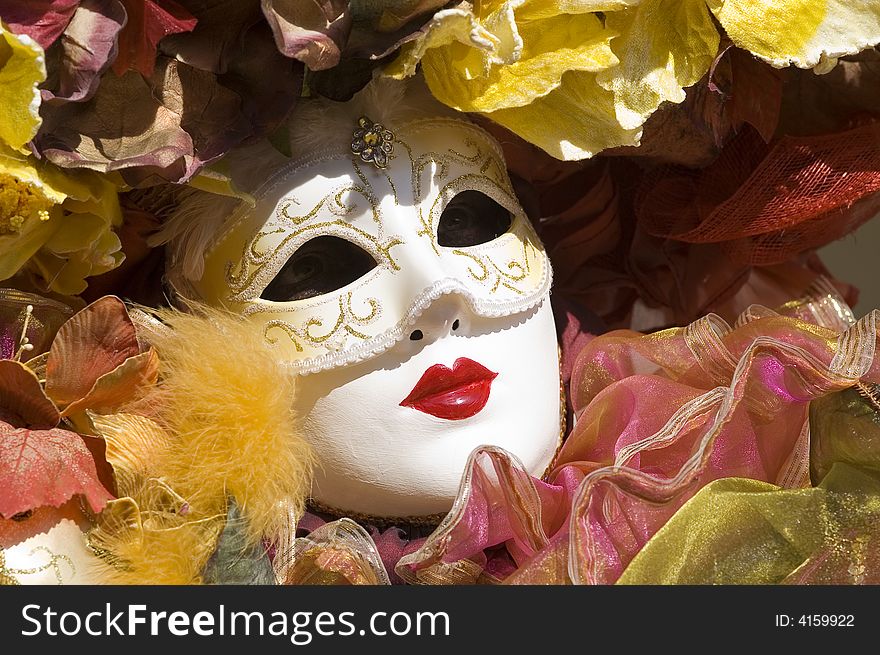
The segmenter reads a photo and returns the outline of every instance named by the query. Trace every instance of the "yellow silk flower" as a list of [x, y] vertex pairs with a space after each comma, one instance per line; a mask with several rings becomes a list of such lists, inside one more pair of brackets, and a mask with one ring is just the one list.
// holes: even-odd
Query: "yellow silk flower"
[[559, 159], [584, 159], [608, 147], [637, 144], [640, 131], [624, 128], [615, 120], [613, 93], [596, 84], [597, 73], [616, 65], [618, 61], [609, 44], [616, 33], [606, 28], [599, 16], [591, 12], [607, 7], [609, 3], [548, 2], [544, 0], [515, 0], [503, 2], [496, 0], [462, 5], [436, 13], [418, 39], [403, 45], [400, 56], [386, 69], [386, 74], [399, 79], [412, 75], [420, 61], [427, 85], [439, 100], [460, 111], [481, 113], [544, 149]]
[[46, 79], [45, 57], [42, 49], [28, 36], [14, 34], [0, 21], [0, 281], [8, 279], [23, 270], [38, 276], [49, 290], [68, 295], [80, 294], [87, 286], [84, 278], [111, 270], [122, 262], [121, 243], [111, 228], [122, 223], [116, 187], [104, 178], [87, 171], [65, 172], [48, 164], [41, 164], [28, 154], [26, 144], [32, 140], [41, 125], [39, 84]]
[[721, 23], [736, 44], [777, 66], [793, 65], [826, 69], [837, 56], [854, 53], [880, 41], [880, 3], [801, 0], [488, 0], [467, 3], [438, 12], [415, 39], [405, 44], [384, 73], [396, 78], [411, 76], [420, 62], [428, 87], [439, 100], [459, 111], [481, 113], [562, 160], [585, 159], [608, 147], [639, 144], [643, 123], [664, 101], [683, 102], [686, 88], [698, 82], [709, 70], [718, 51], [720, 36], [714, 20]]
[[838, 57], [855, 54], [880, 43], [880, 3], [875, 0], [707, 0], [708, 5], [736, 46], [748, 50], [777, 68], [793, 65], [802, 68], [815, 68], [817, 73], [828, 72]]
[[38, 85], [46, 79], [45, 57], [42, 48], [28, 36], [14, 34], [0, 21], [0, 140], [14, 149], [19, 150], [34, 137], [41, 124], [41, 119], [39, 114], [40, 92]]
[[124, 258], [119, 239], [112, 229], [122, 223], [122, 218], [116, 187], [106, 179], [89, 171], [66, 172], [4, 147], [0, 147], [0, 280], [8, 279], [23, 270], [40, 278], [49, 290], [66, 295], [80, 294], [86, 287], [86, 277], [103, 273], [117, 267]]

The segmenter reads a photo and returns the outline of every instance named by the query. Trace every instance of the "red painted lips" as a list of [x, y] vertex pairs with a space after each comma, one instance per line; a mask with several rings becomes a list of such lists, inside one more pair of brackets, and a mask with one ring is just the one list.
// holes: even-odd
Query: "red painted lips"
[[468, 358], [459, 358], [454, 363], [452, 369], [440, 364], [432, 366], [424, 373], [407, 398], [399, 404], [443, 419], [456, 420], [470, 418], [483, 409], [488, 401], [492, 382], [498, 374], [489, 370], [480, 364]]

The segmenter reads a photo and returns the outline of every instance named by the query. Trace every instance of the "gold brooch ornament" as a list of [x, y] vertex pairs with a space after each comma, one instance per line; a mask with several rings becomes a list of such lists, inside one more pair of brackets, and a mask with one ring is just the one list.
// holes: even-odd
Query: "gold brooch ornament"
[[359, 127], [354, 131], [351, 144], [351, 152], [357, 155], [365, 162], [370, 163], [383, 170], [387, 165], [389, 156], [393, 151], [394, 136], [392, 132], [385, 129], [383, 125], [374, 122], [363, 115], [358, 121]]

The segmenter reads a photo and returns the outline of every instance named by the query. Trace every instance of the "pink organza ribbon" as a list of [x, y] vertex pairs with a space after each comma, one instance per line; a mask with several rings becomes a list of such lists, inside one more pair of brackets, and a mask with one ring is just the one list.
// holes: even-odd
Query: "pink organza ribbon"
[[[790, 488], [808, 485], [809, 401], [859, 382], [880, 382], [880, 361], [875, 361], [877, 311], [855, 324], [847, 307], [827, 288], [806, 302], [790, 303], [784, 316], [763, 307], [751, 307], [733, 327], [712, 314], [686, 327], [646, 335], [620, 330], [593, 339], [579, 355], [572, 376], [572, 400], [577, 423], [557, 458], [555, 468], [543, 481], [530, 476], [513, 456], [497, 448], [483, 448], [472, 453], [453, 510], [419, 549], [403, 556], [394, 570], [405, 582], [461, 582], [465, 571], [473, 581], [543, 584], [613, 584], [637, 552], [691, 496], [708, 483], [722, 477], [746, 477]], [[504, 544], [514, 563], [507, 569], [491, 566], [487, 553]]]

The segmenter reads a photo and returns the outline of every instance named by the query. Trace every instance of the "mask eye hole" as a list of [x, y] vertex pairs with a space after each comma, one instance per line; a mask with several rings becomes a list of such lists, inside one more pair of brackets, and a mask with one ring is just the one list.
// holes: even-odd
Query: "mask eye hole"
[[513, 218], [510, 212], [490, 197], [476, 190], [466, 190], [454, 196], [443, 211], [439, 222], [437, 236], [439, 245], [446, 247], [461, 247], [474, 246], [494, 240], [508, 231]]
[[298, 248], [261, 294], [262, 299], [278, 302], [286, 302], [311, 298], [335, 291], [355, 281], [376, 267], [377, 263], [373, 256], [359, 246], [347, 240], [333, 236], [322, 236], [311, 239]]

